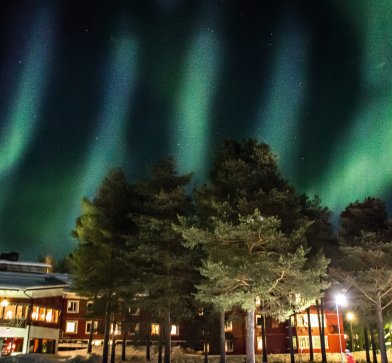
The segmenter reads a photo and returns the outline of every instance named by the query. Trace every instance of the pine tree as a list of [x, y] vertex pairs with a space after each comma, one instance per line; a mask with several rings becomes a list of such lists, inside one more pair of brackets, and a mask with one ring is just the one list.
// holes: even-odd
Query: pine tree
[[[196, 190], [195, 195], [197, 216], [190, 225], [183, 218], [181, 230], [189, 248], [201, 244], [206, 254], [201, 273], [206, 279], [197, 286], [199, 300], [212, 303], [221, 312], [236, 306], [242, 307], [247, 313], [247, 363], [254, 363], [254, 315], [257, 298], [269, 307], [268, 313], [281, 317], [292, 313], [293, 307], [288, 302], [296, 291], [291, 290], [289, 283], [283, 283], [289, 278], [304, 300], [309, 295], [314, 299], [315, 295], [303, 289], [303, 280], [296, 285], [293, 278], [302, 279], [306, 276], [316, 286], [315, 290], [320, 291], [320, 278], [327, 263], [321, 263], [321, 269], [306, 269], [307, 255], [308, 250], [300, 247], [305, 244], [305, 230], [308, 225], [307, 220], [301, 212], [301, 203], [293, 188], [280, 175], [277, 168], [276, 159], [266, 144], [259, 144], [253, 140], [248, 140], [241, 143], [226, 141], [218, 153], [211, 176], [210, 183]], [[225, 358], [221, 350], [221, 362]]]
[[104, 180], [95, 198], [91, 201], [85, 197], [82, 202], [82, 213], [76, 222], [76, 227], [72, 234], [79, 242], [70, 259], [74, 288], [83, 296], [97, 296], [102, 297], [106, 300], [105, 315], [105, 326], [103, 352], [103, 362], [106, 363], [108, 359], [108, 351], [111, 299], [121, 286], [128, 284], [127, 278], [129, 269], [124, 265], [122, 256], [126, 250], [126, 236], [132, 232], [133, 226], [127, 215], [132, 211], [131, 193], [124, 173], [120, 170], [112, 170]]
[[387, 359], [384, 332], [384, 319], [383, 315], [386, 310], [392, 303], [392, 265], [390, 257], [392, 253], [392, 242], [387, 242], [383, 241], [374, 233], [362, 234], [362, 238], [358, 240], [356, 245], [351, 247], [343, 247], [341, 249], [345, 259], [345, 273], [339, 272], [339, 280], [356, 290], [360, 298], [360, 301], [364, 301], [375, 314], [377, 324], [380, 354], [382, 363], [387, 363]]
[[190, 197], [186, 195], [185, 188], [189, 182], [191, 175], [177, 176], [174, 159], [168, 158], [157, 163], [152, 169], [151, 177], [144, 180], [136, 185], [135, 190], [138, 196], [138, 204], [135, 212], [131, 213], [131, 218], [137, 227], [138, 234], [130, 239], [138, 239], [138, 246], [128, 257], [137, 263], [146, 294], [144, 307], [149, 306], [151, 310], [158, 312], [158, 317], [164, 322], [165, 362], [170, 362], [171, 339], [171, 326], [175, 318], [179, 318], [182, 314], [186, 313], [186, 308], [193, 289], [193, 279], [195, 275], [191, 253], [185, 249], [181, 235], [173, 229], [173, 224], [178, 222], [177, 215], [189, 215], [192, 208]]

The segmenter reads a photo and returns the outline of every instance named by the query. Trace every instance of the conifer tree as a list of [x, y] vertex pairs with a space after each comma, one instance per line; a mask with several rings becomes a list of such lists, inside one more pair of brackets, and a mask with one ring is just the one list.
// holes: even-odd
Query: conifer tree
[[[210, 183], [196, 190], [195, 195], [197, 215], [195, 222], [188, 225], [183, 218], [181, 230], [190, 248], [201, 243], [207, 256], [200, 271], [206, 279], [198, 287], [198, 299], [211, 303], [219, 309], [228, 309], [236, 305], [242, 307], [247, 313], [247, 363], [254, 363], [254, 316], [256, 299], [262, 300], [264, 306], [269, 306], [269, 313], [281, 317], [289, 315], [294, 311], [292, 305], [287, 303], [295, 293], [285, 281], [289, 278], [304, 300], [308, 293], [299, 282], [296, 286], [293, 278], [301, 279], [309, 272], [309, 281], [316, 285], [316, 291], [320, 291], [320, 277], [324, 272], [327, 263], [321, 263], [321, 269], [306, 269], [307, 249], [302, 247], [305, 243], [306, 218], [302, 215], [300, 201], [293, 188], [280, 175], [277, 168], [276, 159], [266, 144], [259, 144], [253, 140], [248, 140], [241, 143], [226, 141], [218, 153], [211, 176]], [[315, 298], [314, 294], [308, 294]]]
[[124, 265], [122, 257], [126, 249], [126, 236], [132, 232], [133, 226], [127, 215], [132, 211], [131, 193], [124, 173], [120, 170], [113, 170], [107, 176], [100, 187], [95, 197], [92, 201], [84, 197], [82, 203], [82, 213], [76, 222], [76, 227], [72, 234], [79, 242], [70, 259], [74, 288], [83, 296], [95, 296], [104, 297], [106, 301], [103, 358], [104, 363], [108, 362], [108, 350], [110, 319], [110, 311], [111, 299], [121, 286], [129, 284], [127, 278], [129, 269]]
[[144, 307], [148, 307], [158, 313], [158, 317], [164, 321], [165, 363], [170, 362], [171, 339], [171, 326], [186, 310], [187, 304], [193, 290], [193, 279], [195, 275], [191, 254], [185, 249], [181, 235], [173, 229], [173, 224], [177, 222], [177, 216], [189, 215], [192, 208], [190, 197], [186, 195], [185, 188], [190, 181], [191, 175], [178, 176], [175, 167], [175, 161], [171, 158], [167, 158], [154, 165], [150, 177], [136, 184], [135, 188], [138, 198], [138, 203], [135, 211], [129, 216], [138, 228], [137, 236], [131, 237], [130, 241], [135, 238], [139, 241], [137, 248], [128, 255], [129, 259], [136, 262], [146, 294]]

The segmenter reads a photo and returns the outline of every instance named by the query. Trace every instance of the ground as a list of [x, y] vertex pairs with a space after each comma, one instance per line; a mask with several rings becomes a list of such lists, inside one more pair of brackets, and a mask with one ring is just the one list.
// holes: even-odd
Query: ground
[[[26, 362], [35, 363], [51, 363], [55, 362], [78, 363], [101, 363], [100, 355], [102, 352], [102, 347], [93, 347], [93, 355], [88, 356], [85, 349], [70, 351], [64, 351], [60, 352], [56, 355], [43, 355], [31, 354], [0, 358], [0, 363], [22, 363]], [[204, 359], [202, 355], [194, 354], [186, 354], [178, 348], [174, 348], [172, 358], [172, 363], [203, 363]], [[145, 363], [145, 348], [136, 349], [131, 347], [127, 347], [126, 356], [126, 362], [141, 363]], [[289, 354], [275, 354], [268, 357], [268, 363], [290, 363], [290, 358]], [[245, 363], [245, 356], [242, 355], [227, 355], [227, 363]], [[334, 354], [328, 354], [328, 363], [341, 363], [341, 356], [338, 352]], [[296, 363], [310, 362], [308, 354], [296, 354]], [[357, 362], [365, 362], [365, 352], [354, 352], [354, 357]], [[121, 346], [116, 346], [116, 363], [121, 362]], [[219, 363], [219, 356], [209, 356], [209, 363]], [[314, 354], [314, 362], [320, 362], [322, 357], [318, 354]], [[151, 363], [157, 363], [157, 354], [152, 354]], [[388, 360], [392, 362], [392, 350], [388, 350]], [[260, 363], [260, 356], [256, 357], [257, 363]], [[345, 357], [343, 362], [346, 362]]]

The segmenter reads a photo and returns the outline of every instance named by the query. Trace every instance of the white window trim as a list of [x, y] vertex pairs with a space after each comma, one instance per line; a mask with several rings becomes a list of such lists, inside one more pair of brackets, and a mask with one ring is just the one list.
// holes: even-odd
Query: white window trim
[[92, 321], [94, 320], [89, 320], [85, 322], [85, 334], [90, 334], [90, 332], [87, 328], [88, 324], [90, 324], [93, 330], [93, 334], [97, 334], [98, 333], [97, 328], [98, 330], [98, 321], [96, 320]]
[[[66, 320], [65, 331], [65, 333], [70, 334], [77, 334], [78, 332], [78, 321], [76, 320]], [[67, 329], [68, 323], [75, 323], [75, 327], [74, 331], [68, 331]]]
[[[67, 303], [67, 313], [79, 313], [79, 301], [77, 300], [68, 300]], [[70, 310], [69, 308], [69, 304], [71, 303], [75, 303], [76, 309], [74, 310]]]

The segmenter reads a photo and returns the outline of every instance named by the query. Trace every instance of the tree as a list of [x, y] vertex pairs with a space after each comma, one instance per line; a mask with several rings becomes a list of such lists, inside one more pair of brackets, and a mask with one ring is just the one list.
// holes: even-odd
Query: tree
[[[278, 315], [282, 316], [283, 302], [292, 292], [288, 284], [282, 283], [286, 278], [295, 276], [299, 277], [306, 272], [305, 267], [307, 249], [300, 247], [305, 243], [304, 234], [307, 226], [306, 219], [301, 213], [300, 201], [293, 188], [280, 175], [277, 169], [276, 159], [266, 144], [259, 144], [254, 140], [248, 140], [241, 143], [225, 141], [218, 153], [211, 176], [210, 183], [196, 190], [195, 197], [197, 214], [195, 220], [188, 225], [186, 220], [182, 220], [182, 232], [190, 247], [201, 244], [206, 254], [200, 273], [206, 278], [198, 287], [198, 297], [201, 301], [212, 303], [221, 313], [237, 305], [243, 308], [247, 313], [247, 363], [254, 362], [254, 315], [257, 298], [270, 307]], [[224, 361], [223, 347], [225, 335], [221, 334], [221, 361]]]
[[331, 220], [331, 213], [329, 209], [321, 204], [320, 197], [316, 196], [311, 200], [306, 194], [300, 195], [301, 210], [301, 214], [306, 217], [309, 221], [313, 221], [309, 225], [305, 233], [307, 244], [311, 249], [310, 254], [315, 254], [321, 250], [325, 253], [326, 256], [332, 260], [339, 254], [339, 246], [333, 228]]
[[152, 169], [151, 176], [135, 185], [138, 202], [136, 209], [130, 216], [138, 231], [136, 236], [130, 238], [130, 242], [136, 238], [139, 246], [127, 256], [131, 261], [136, 261], [145, 291], [145, 302], [164, 320], [165, 362], [170, 362], [171, 339], [171, 325], [174, 319], [179, 317], [186, 312], [186, 308], [193, 289], [193, 281], [195, 274], [192, 257], [182, 244], [183, 240], [180, 234], [173, 229], [173, 224], [177, 222], [177, 215], [189, 215], [192, 209], [191, 198], [185, 193], [185, 188], [190, 181], [191, 175], [178, 176], [175, 167], [175, 162], [171, 157], [158, 162]]
[[73, 253], [70, 260], [74, 286], [75, 290], [84, 296], [101, 296], [105, 298], [105, 324], [103, 354], [103, 362], [107, 363], [110, 321], [110, 305], [112, 297], [120, 287], [130, 283], [126, 279], [128, 267], [123, 264], [122, 257], [127, 248], [126, 241], [126, 236], [132, 232], [133, 226], [127, 215], [132, 211], [131, 193], [124, 173], [120, 170], [112, 170], [104, 180], [95, 198], [91, 201], [85, 197], [82, 202], [82, 213], [76, 222], [76, 228], [71, 234], [80, 242]]
[[340, 272], [340, 280], [357, 291], [360, 295], [370, 306], [375, 313], [376, 317], [381, 358], [381, 363], [387, 363], [386, 349], [385, 344], [383, 311], [389, 307], [392, 303], [392, 263], [390, 257], [392, 253], [392, 242], [383, 242], [378, 235], [373, 233], [363, 234], [357, 245], [348, 247], [342, 247], [342, 251], [346, 262], [344, 275]]
[[388, 239], [390, 236], [390, 225], [387, 214], [385, 203], [380, 199], [372, 197], [368, 197], [362, 202], [357, 201], [353, 203], [350, 203], [340, 215], [340, 223], [338, 236], [340, 244], [350, 246], [355, 245], [357, 240], [361, 238], [363, 232], [378, 233], [380, 237], [384, 238], [384, 236]]
[[392, 271], [392, 265], [386, 260], [392, 239], [392, 232], [391, 223], [388, 217], [385, 204], [381, 199], [369, 197], [362, 202], [351, 203], [341, 214], [340, 219], [339, 241], [341, 245], [341, 267], [331, 271], [331, 275], [344, 284], [352, 288], [357, 294], [356, 300], [360, 306], [363, 316], [376, 315], [377, 326], [379, 333], [380, 348], [382, 363], [386, 362], [385, 346], [383, 328], [383, 314], [389, 306], [390, 292], [392, 285], [389, 275]]

